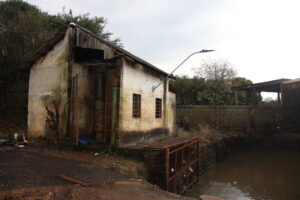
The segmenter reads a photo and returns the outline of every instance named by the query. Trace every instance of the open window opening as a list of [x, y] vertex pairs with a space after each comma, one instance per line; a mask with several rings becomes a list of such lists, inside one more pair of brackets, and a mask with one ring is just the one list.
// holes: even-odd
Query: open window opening
[[75, 47], [74, 50], [74, 61], [78, 63], [90, 63], [102, 61], [104, 60], [104, 51], [99, 49], [93, 49], [87, 48]]

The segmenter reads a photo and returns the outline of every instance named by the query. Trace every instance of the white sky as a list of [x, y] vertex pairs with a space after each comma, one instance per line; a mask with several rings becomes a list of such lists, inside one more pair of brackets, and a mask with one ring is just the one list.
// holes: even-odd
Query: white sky
[[299, 57], [300, 39], [300, 1], [294, 0], [180, 0], [126, 0], [112, 0], [108, 1], [100, 0], [26, 0], [51, 14], [61, 12], [64, 5], [67, 9], [72, 9], [74, 14], [90, 13], [91, 16], [101, 16], [107, 18], [106, 30], [113, 33], [113, 37], [119, 37], [124, 44], [125, 49], [160, 68], [165, 71], [169, 72], [191, 53], [203, 49], [215, 49], [216, 52], [196, 55], [183, 65], [175, 74], [182, 75], [193, 75], [192, 68], [200, 65], [202, 60], [209, 57], [220, 57], [228, 59], [237, 70], [239, 76], [245, 77], [255, 82], [259, 82], [282, 78], [300, 78], [300, 61]]

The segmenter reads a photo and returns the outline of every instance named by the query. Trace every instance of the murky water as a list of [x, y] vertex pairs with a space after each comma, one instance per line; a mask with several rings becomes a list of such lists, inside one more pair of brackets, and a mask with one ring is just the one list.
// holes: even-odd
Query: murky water
[[225, 199], [226, 200], [300, 200], [300, 153], [292, 152], [251, 152], [246, 152], [234, 153], [218, 163], [204, 175], [200, 177], [200, 183], [189, 190], [185, 195], [188, 196], [198, 197], [203, 194], [217, 196]]

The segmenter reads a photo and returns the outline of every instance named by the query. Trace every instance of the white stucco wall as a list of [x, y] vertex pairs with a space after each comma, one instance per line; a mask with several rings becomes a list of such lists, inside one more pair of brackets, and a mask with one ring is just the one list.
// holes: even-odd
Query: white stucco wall
[[[124, 59], [123, 69], [121, 81], [121, 93], [120, 97], [121, 101], [120, 112], [120, 125], [119, 123], [120, 130], [127, 131], [147, 131], [156, 128], [164, 128], [163, 118], [155, 118], [155, 99], [160, 97], [163, 101], [163, 84], [158, 87], [153, 93], [152, 91], [152, 87], [160, 83], [161, 79], [156, 75], [152, 74], [148, 71], [144, 69], [143, 65], [130, 63]], [[133, 118], [132, 113], [133, 93], [141, 95], [141, 118]], [[162, 109], [164, 109], [163, 106], [162, 104]]]
[[[140, 64], [123, 59], [123, 63], [121, 75], [120, 94], [119, 139], [119, 145], [124, 146], [133, 145], [141, 143], [148, 143], [172, 135], [174, 131], [175, 119], [175, 94], [168, 92], [168, 85], [161, 84], [153, 93], [151, 88], [158, 85], [162, 81], [164, 77], [159, 73], [154, 72], [147, 67]], [[141, 94], [141, 118], [135, 118], [132, 116], [133, 98], [133, 94]], [[162, 118], [155, 118], [156, 98], [162, 99]], [[164, 98], [164, 90], [167, 91]], [[164, 101], [166, 104], [166, 110], [165, 107]]]
[[[47, 104], [50, 109], [54, 110], [52, 106], [51, 102], [55, 101], [59, 101], [59, 109], [61, 117], [62, 118], [64, 114], [64, 108], [66, 104], [67, 100], [67, 72], [68, 64], [67, 66], [68, 44], [68, 38], [66, 33], [65, 38], [57, 44], [55, 46], [46, 56], [39, 59], [32, 67], [30, 71], [29, 89], [28, 98], [28, 135], [33, 138], [35, 137], [44, 136], [45, 132], [45, 124], [47, 113], [45, 108]], [[65, 129], [65, 124], [62, 122], [60, 125], [60, 129]]]
[[167, 121], [167, 125], [169, 129], [171, 134], [175, 134], [176, 130], [175, 131], [176, 127], [176, 94], [168, 91], [167, 94], [168, 99], [167, 100], [167, 108], [168, 106], [167, 113], [168, 117], [167, 115], [168, 120]]

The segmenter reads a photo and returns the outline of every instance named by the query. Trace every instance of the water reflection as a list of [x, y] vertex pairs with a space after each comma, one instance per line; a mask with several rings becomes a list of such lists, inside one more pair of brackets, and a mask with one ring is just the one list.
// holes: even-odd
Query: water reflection
[[201, 194], [213, 195], [221, 197], [227, 200], [296, 200], [300, 200], [300, 153], [290, 152], [239, 152], [232, 155], [220, 162], [214, 167], [207, 172], [204, 176], [200, 177], [200, 183], [188, 191], [186, 195], [197, 197]]

